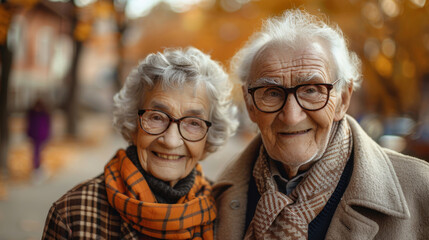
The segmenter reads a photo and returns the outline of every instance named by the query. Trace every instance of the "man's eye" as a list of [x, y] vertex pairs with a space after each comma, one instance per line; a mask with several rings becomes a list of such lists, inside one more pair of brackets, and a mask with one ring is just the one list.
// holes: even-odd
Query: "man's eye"
[[280, 95], [278, 92], [272, 91], [267, 94], [270, 96], [275, 97]]
[[269, 89], [267, 89], [264, 94], [265, 97], [281, 97], [283, 95], [281, 91], [279, 89], [271, 88]]
[[304, 93], [310, 94], [313, 93], [317, 93], [318, 91], [316, 87], [314, 86], [307, 86], [302, 89]]

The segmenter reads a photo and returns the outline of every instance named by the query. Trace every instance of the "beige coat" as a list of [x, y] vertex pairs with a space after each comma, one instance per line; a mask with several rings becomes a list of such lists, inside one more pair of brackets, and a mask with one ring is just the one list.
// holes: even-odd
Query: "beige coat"
[[[429, 239], [429, 163], [381, 147], [368, 136], [353, 118], [347, 116], [353, 133], [354, 155], [354, 167], [350, 182], [336, 210], [327, 233], [326, 239], [407, 239]], [[244, 233], [248, 183], [251, 176], [251, 168], [257, 156], [262, 141], [258, 136], [237, 159], [231, 163], [220, 176], [214, 187], [214, 191], [219, 212], [216, 227], [216, 239], [223, 240], [243, 239]]]

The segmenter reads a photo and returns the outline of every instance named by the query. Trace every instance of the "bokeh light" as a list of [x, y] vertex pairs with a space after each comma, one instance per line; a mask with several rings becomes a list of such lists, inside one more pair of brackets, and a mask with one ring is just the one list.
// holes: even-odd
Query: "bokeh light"
[[381, 8], [386, 15], [393, 18], [394, 17], [398, 16], [400, 12], [400, 8], [398, 4], [395, 0], [381, 0], [380, 3]]
[[383, 25], [383, 17], [377, 4], [373, 2], [365, 2], [363, 7], [361, 11], [363, 15], [370, 23], [373, 27], [377, 28], [381, 28]]
[[423, 8], [426, 2], [426, 0], [410, 0], [414, 5], [421, 8], [422, 6]]
[[394, 40], [390, 38], [386, 38], [382, 41], [381, 45], [381, 49], [383, 53], [385, 56], [390, 58], [394, 57], [396, 50], [396, 45]]

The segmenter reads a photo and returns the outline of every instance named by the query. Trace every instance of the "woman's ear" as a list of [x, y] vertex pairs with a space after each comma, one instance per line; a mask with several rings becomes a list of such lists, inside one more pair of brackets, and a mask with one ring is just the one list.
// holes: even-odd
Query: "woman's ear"
[[341, 96], [339, 101], [340, 101], [336, 108], [334, 119], [334, 121], [338, 121], [342, 119], [345, 115], [349, 107], [352, 94], [353, 90], [353, 82], [351, 79], [351, 81], [347, 88], [341, 91]]
[[138, 132], [140, 127], [138, 122], [137, 120], [137, 125], [136, 129], [131, 135], [133, 145], [137, 145], [138, 136]]

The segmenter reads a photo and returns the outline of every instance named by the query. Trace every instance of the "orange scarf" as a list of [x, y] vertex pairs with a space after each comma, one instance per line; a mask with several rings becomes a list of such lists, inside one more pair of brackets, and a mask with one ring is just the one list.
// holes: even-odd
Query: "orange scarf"
[[163, 204], [157, 203], [156, 199], [149, 186], [142, 174], [127, 156], [125, 150], [120, 149], [117, 153], [115, 157], [106, 164], [104, 172], [107, 195], [110, 205], [120, 213], [121, 217], [135, 229], [146, 236], [163, 239], [213, 239], [213, 222], [216, 217], [216, 209], [214, 203], [214, 199], [211, 194], [212, 189], [209, 183], [203, 176], [201, 166], [197, 164], [196, 169], [197, 173], [195, 177], [195, 181], [191, 189], [188, 194], [180, 198], [176, 204]]

